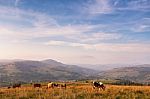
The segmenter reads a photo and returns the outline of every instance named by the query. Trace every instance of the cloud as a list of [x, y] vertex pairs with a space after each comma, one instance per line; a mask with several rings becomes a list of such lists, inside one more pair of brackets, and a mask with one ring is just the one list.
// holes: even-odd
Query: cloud
[[76, 35], [69, 36], [66, 38], [70, 39], [83, 43], [99, 43], [100, 41], [115, 40], [119, 39], [123, 36], [121, 34], [117, 33], [109, 33], [105, 32], [107, 33], [102, 32], [98, 32], [96, 33], [92, 32], [88, 34]]
[[145, 52], [143, 53], [147, 52], [150, 52], [149, 49], [150, 51], [150, 44], [146, 44], [134, 43], [120, 44], [108, 44], [110, 43], [106, 44], [102, 43], [104, 44], [100, 44], [94, 45], [96, 50], [110, 51], [114, 52], [112, 51], [117, 52]]
[[143, 18], [143, 19], [136, 21], [132, 27], [129, 27], [131, 31], [136, 32], [146, 32], [150, 31], [150, 18]]
[[75, 47], [82, 48], [88, 50], [104, 51], [109, 52], [142, 52], [147, 53], [145, 52], [150, 52], [150, 44], [146, 44], [134, 43], [121, 44], [113, 43], [107, 43], [91, 44], [76, 43], [61, 41], [49, 41], [43, 44], [46, 44], [44, 45], [55, 46], [60, 46], [71, 47]]
[[66, 42], [62, 41], [49, 41], [45, 43], [45, 45], [49, 45], [60, 46], [67, 46], [65, 45], [69, 46], [70, 44]]
[[75, 43], [63, 41], [53, 41], [55, 40], [51, 41], [53, 40], [43, 43], [46, 45], [59, 46], [72, 47], [79, 47], [88, 48], [89, 47], [88, 44]]
[[150, 8], [149, 4], [150, 4], [149, 0], [136, 0], [128, 2], [128, 6], [131, 8], [136, 10], [137, 9], [149, 9]]
[[122, 0], [116, 0], [114, 3], [115, 9], [118, 10], [129, 10], [134, 11], [132, 10], [139, 11], [149, 11], [150, 7], [149, 4], [150, 6], [150, 1], [148, 0], [136, 0], [124, 1], [124, 5], [126, 6], [119, 6], [122, 4]]
[[127, 10], [134, 11], [149, 11], [150, 7], [149, 4], [150, 6], [150, 1], [148, 0], [129, 0], [125, 1], [119, 0], [112, 0], [114, 1], [110, 0], [89, 0], [89, 2], [85, 2], [87, 3], [82, 7], [80, 8], [85, 10], [81, 10], [88, 14], [93, 15], [109, 14], [115, 13], [119, 10], [123, 11]]
[[15, 6], [19, 6], [18, 5], [21, 0], [15, 0]]
[[[16, 8], [6, 7], [1, 6], [0, 9], [0, 16], [1, 20], [6, 20], [4, 24], [2, 21], [0, 22], [1, 26], [0, 29], [1, 27], [0, 35], [4, 34], [11, 38], [13, 36], [17, 38], [19, 37], [22, 38], [31, 38], [44, 36], [57, 35], [62, 35], [75, 33], [79, 32], [78, 30], [80, 27], [68, 26], [60, 26], [56, 21], [56, 20], [42, 13], [35, 12], [31, 11], [27, 11], [21, 10]], [[6, 21], [9, 20], [9, 22], [7, 25]], [[83, 29], [81, 28], [81, 32]]]
[[150, 25], [138, 25], [130, 29], [133, 31], [136, 32], [145, 32], [150, 31]]
[[98, 14], [103, 14], [112, 13], [113, 9], [113, 7], [109, 4], [109, 0], [93, 0], [93, 3], [92, 1], [88, 2], [84, 8], [86, 12], [89, 12], [87, 13], [95, 15]]
[[15, 7], [16, 7], [20, 4], [22, 0], [15, 0]]
[[[40, 57], [45, 58], [45, 57], [49, 58], [50, 56], [53, 58], [60, 59], [64, 61], [68, 60], [68, 62], [74, 62], [78, 63], [82, 62], [89, 63], [116, 63], [121, 61], [121, 63], [128, 62], [132, 63], [137, 61], [142, 62], [149, 61], [150, 56], [150, 43], [142, 43], [146, 37], [146, 33], [143, 33], [142, 36], [135, 33], [139, 32], [144, 32], [150, 31], [150, 19], [147, 12], [149, 8], [148, 4], [149, 0], [128, 0], [124, 1], [120, 0], [86, 0], [89, 2], [80, 8], [77, 7], [81, 4], [68, 10], [75, 11], [66, 15], [58, 13], [58, 15], [53, 14], [53, 16], [48, 13], [49, 9], [45, 12], [40, 12], [42, 8], [34, 10], [30, 8], [26, 9], [22, 9], [25, 7], [18, 7], [21, 1], [19, 0], [14, 0], [13, 5], [11, 1], [12, 6], [6, 5], [0, 5], [0, 44], [1, 54], [0, 58], [18, 57], [27, 58], [36, 58]], [[82, 11], [85, 13], [78, 13], [78, 9], [82, 12]], [[136, 14], [129, 12], [135, 10]], [[132, 44], [128, 41], [132, 39]], [[114, 6], [111, 2], [115, 1]], [[64, 7], [63, 11], [67, 9]], [[96, 15], [103, 15], [101, 16], [94, 16]], [[136, 12], [140, 10], [142, 12]], [[128, 43], [123, 43], [127, 41]], [[129, 18], [125, 17], [129, 16]], [[36, 5], [33, 6], [37, 7]], [[118, 43], [111, 43], [116, 42]], [[15, 2], [15, 8], [14, 6]]]
[[90, 42], [93, 43], [97, 43], [100, 41], [105, 40], [109, 40], [120, 39], [121, 37], [121, 35], [117, 33], [94, 32], [95, 30], [99, 28], [100, 29], [104, 27], [104, 26], [100, 24], [98, 25], [83, 24], [67, 25], [60, 25], [55, 18], [52, 17], [43, 13], [35, 12], [31, 10], [29, 10], [25, 11], [17, 8], [15, 8], [0, 6], [0, 18], [4, 19], [5, 20], [9, 20], [9, 22], [10, 23], [6, 24], [0, 22], [0, 24], [3, 24], [0, 27], [1, 31], [0, 32], [1, 38], [3, 37], [7, 37], [7, 38], [24, 40], [37, 38], [44, 37], [59, 36], [63, 37], [67, 40], [72, 40], [77, 41], [80, 43], [86, 43]]
[[[133, 32], [140, 32], [149, 31], [149, 18], [145, 18], [134, 22], [118, 23], [110, 24], [95, 24], [97, 25], [91, 24], [78, 24], [70, 25], [72, 24], [64, 25], [60, 25], [56, 18], [41, 12], [37, 12], [30, 10], [23, 10], [16, 8], [1, 6], [0, 7], [0, 18], [3, 20], [0, 22], [0, 38], [10, 39], [14, 42], [17, 38], [17, 41], [25, 41], [34, 39], [38, 38], [42, 38], [46, 37], [47, 38], [51, 37], [55, 37], [59, 38], [56, 40], [61, 40], [61, 38], [64, 38], [66, 42], [73, 42], [75, 43], [71, 46], [78, 46], [86, 48], [93, 48], [93, 46], [85, 45], [88, 44], [98, 44], [107, 41], [120, 40], [120, 39], [125, 35], [120, 32], [123, 31], [129, 30]], [[51, 39], [55, 41], [55, 38]], [[8, 20], [9, 21], [7, 25], [7, 20]], [[2, 22], [5, 19], [4, 23]]]

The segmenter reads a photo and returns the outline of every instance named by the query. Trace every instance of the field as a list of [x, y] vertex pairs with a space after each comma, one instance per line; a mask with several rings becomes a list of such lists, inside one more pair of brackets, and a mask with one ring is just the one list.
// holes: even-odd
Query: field
[[103, 90], [93, 89], [91, 84], [89, 83], [73, 83], [71, 84], [67, 84], [67, 88], [57, 88], [51, 89], [53, 88], [47, 89], [46, 88], [46, 84], [43, 84], [42, 88], [34, 88], [30, 85], [24, 85], [20, 88], [12, 88], [8, 89], [4, 87], [2, 88], [0, 88], [0, 99], [150, 99], [150, 86], [128, 86], [110, 85], [106, 85], [106, 90]]

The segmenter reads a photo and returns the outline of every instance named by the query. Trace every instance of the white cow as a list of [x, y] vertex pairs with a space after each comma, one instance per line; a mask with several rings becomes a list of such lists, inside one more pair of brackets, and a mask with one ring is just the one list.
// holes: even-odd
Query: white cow
[[47, 88], [52, 88], [53, 86], [53, 82], [49, 82], [47, 86]]
[[93, 82], [93, 88], [96, 89], [94, 88], [99, 88], [99, 91], [101, 89], [105, 90], [105, 87], [103, 83], [101, 82]]

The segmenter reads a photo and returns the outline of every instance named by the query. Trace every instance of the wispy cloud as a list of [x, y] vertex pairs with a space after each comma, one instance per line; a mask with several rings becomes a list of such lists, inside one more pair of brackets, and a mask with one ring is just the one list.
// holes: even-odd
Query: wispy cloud
[[120, 0], [112, 0], [114, 1], [108, 0], [92, 0], [88, 2], [81, 8], [85, 10], [81, 10], [81, 11], [85, 11], [85, 13], [93, 15], [109, 14], [115, 13], [119, 10], [123, 11], [127, 10], [134, 11], [149, 11], [150, 9], [150, 1], [148, 0], [128, 0], [124, 1]]
[[134, 32], [146, 32], [150, 31], [150, 18], [144, 18], [140, 20], [139, 20], [134, 23], [132, 27], [129, 27], [130, 30]]
[[131, 10], [142, 11], [149, 11], [150, 7], [150, 5], [149, 7], [150, 1], [148, 0], [134, 0], [128, 1], [124, 1], [124, 6], [119, 6], [122, 4], [122, 0], [117, 0], [114, 2], [114, 6], [115, 6], [117, 10], [129, 10], [133, 11]]
[[72, 47], [76, 47], [83, 48], [89, 50], [89, 49], [92, 50], [101, 51], [116, 52], [150, 52], [150, 44], [144, 44], [134, 43], [120, 44], [114, 43], [116, 44], [110, 43], [106, 43], [92, 44], [88, 44], [76, 43], [61, 41], [49, 41], [44, 43], [45, 45], [54, 46], [63, 46]]
[[86, 9], [84, 10], [90, 14], [96, 15], [97, 14], [104, 14], [111, 13], [113, 11], [113, 7], [109, 4], [109, 0], [95, 0], [88, 2], [85, 7], [84, 9]]
[[129, 7], [136, 10], [141, 9], [142, 10], [143, 9], [147, 9], [147, 11], [150, 7], [149, 4], [150, 4], [149, 0], [138, 0], [134, 1], [130, 1], [128, 4]]
[[92, 47], [87, 44], [75, 43], [63, 41], [50, 41], [43, 43], [46, 45], [59, 46], [72, 47], [79, 47], [87, 49], [92, 49], [90, 48]]
[[[29, 0], [10, 0], [5, 2], [4, 0], [0, 0], [1, 4], [0, 5], [0, 44], [1, 54], [0, 58], [5, 57], [14, 57], [12, 56], [21, 57], [31, 57], [35, 58], [40, 57], [47, 57], [52, 56], [57, 59], [61, 57], [61, 60], [66, 60], [74, 62], [77, 60], [76, 63], [82, 61], [80, 56], [84, 56], [87, 60], [84, 62], [90, 62], [94, 57], [93, 63], [108, 63], [121, 61], [121, 63], [130, 61], [132, 63], [136, 61], [144, 60], [141, 62], [149, 62], [150, 54], [150, 45], [148, 37], [149, 37], [150, 25], [149, 10], [150, 0], [80, 0], [76, 0], [78, 1], [71, 0], [68, 2], [60, 2], [53, 0], [47, 0], [44, 2], [40, 0], [33, 2]], [[57, 7], [58, 2], [61, 6]], [[72, 57], [72, 60], [69, 58]], [[41, 6], [41, 2], [43, 2]]]
[[53, 18], [45, 14], [37, 12], [20, 10], [21, 9], [6, 7], [0, 7], [1, 8], [0, 13], [1, 14], [0, 17], [5, 20], [9, 20], [12, 21], [8, 24], [6, 24], [0, 23], [4, 25], [0, 27], [1, 31], [0, 30], [0, 35], [3, 35], [3, 37], [7, 37], [21, 39], [29, 39], [42, 37], [61, 36], [62, 36], [69, 40], [69, 39], [76, 40], [79, 42], [85, 43], [90, 42], [96, 42], [104, 40], [109, 40], [118, 39], [122, 36], [120, 34], [116, 33], [95, 32], [92, 32], [99, 28], [103, 26], [99, 25], [90, 25], [86, 24], [68, 25], [60, 25], [55, 18]]
[[136, 32], [146, 32], [150, 31], [150, 25], [138, 25], [130, 29], [133, 31]]
[[21, 0], [15, 0], [15, 6], [19, 6], [18, 5]]
[[66, 38], [70, 39], [83, 43], [99, 43], [100, 41], [115, 40], [119, 39], [123, 36], [121, 34], [117, 33], [110, 33], [104, 32], [106, 33], [102, 32], [100, 32], [96, 33], [92, 32], [89, 34], [84, 34], [80, 35], [82, 34], [69, 36]]
[[[72, 41], [76, 43], [88, 44], [87, 43], [97, 44], [104, 41], [118, 40], [122, 38], [123, 36], [123, 34], [119, 32], [129, 30], [134, 32], [138, 32], [149, 31], [149, 18], [139, 20], [135, 22], [131, 22], [115, 24], [96, 24], [98, 25], [92, 24], [78, 24], [70, 25], [72, 24], [64, 25], [60, 25], [56, 18], [48, 15], [41, 12], [35, 12], [31, 10], [27, 10], [27, 11], [16, 8], [0, 6], [0, 18], [3, 18], [1, 19], [6, 20], [4, 25], [4, 22], [0, 23], [1, 24], [0, 29], [1, 30], [0, 33], [1, 37], [0, 38], [8, 38], [22, 40], [30, 40], [35, 38], [46, 37], [50, 37], [57, 36], [65, 38], [64, 42], [65, 41]], [[7, 22], [8, 19], [10, 21], [8, 25]]]

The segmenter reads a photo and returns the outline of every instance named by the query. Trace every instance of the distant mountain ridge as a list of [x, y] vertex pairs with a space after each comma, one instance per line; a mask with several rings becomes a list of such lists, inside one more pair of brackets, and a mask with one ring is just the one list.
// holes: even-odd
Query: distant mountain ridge
[[98, 64], [92, 65], [94, 64], [90, 65], [92, 64], [78, 64], [78, 66], [85, 68], [94, 69], [95, 70], [102, 71], [106, 71], [111, 70], [115, 68], [129, 67], [140, 67], [148, 65], [149, 67], [149, 64], [140, 64], [142, 65], [136, 64]]
[[105, 71], [100, 73], [99, 75], [101, 78], [112, 79], [121, 79], [128, 80], [140, 83], [144, 83], [149, 82], [150, 84], [150, 65], [148, 64], [144, 64], [146, 65], [138, 65], [131, 67], [125, 67], [115, 68], [111, 70]]
[[[86, 67], [82, 67], [75, 65], [69, 65], [61, 63], [51, 59], [47, 59], [47, 60], [38, 61], [28, 60], [22, 60], [2, 61], [0, 63], [0, 83], [4, 82], [13, 82], [20, 81], [24, 82], [37, 81], [41, 81], [60, 80], [70, 80], [89, 79], [123, 79], [141, 83], [146, 82], [150, 82], [150, 64], [136, 65], [130, 65], [129, 67], [125, 67], [117, 66], [117, 68], [111, 69], [108, 70], [107, 68], [102, 71], [96, 71], [97, 65], [94, 71], [94, 67], [90, 69], [84, 68]], [[102, 66], [98, 67], [101, 68], [101, 67]]]
[[1, 62], [0, 65], [0, 82], [12, 82], [17, 81], [30, 82], [31, 80], [34, 81], [51, 80], [70, 80], [85, 79], [97, 73], [99, 73], [94, 70], [90, 69], [88, 69], [84, 68], [73, 65], [67, 65], [60, 62], [58, 62], [54, 60], [49, 59], [47, 60], [40, 61], [24, 60], [4, 62]]

